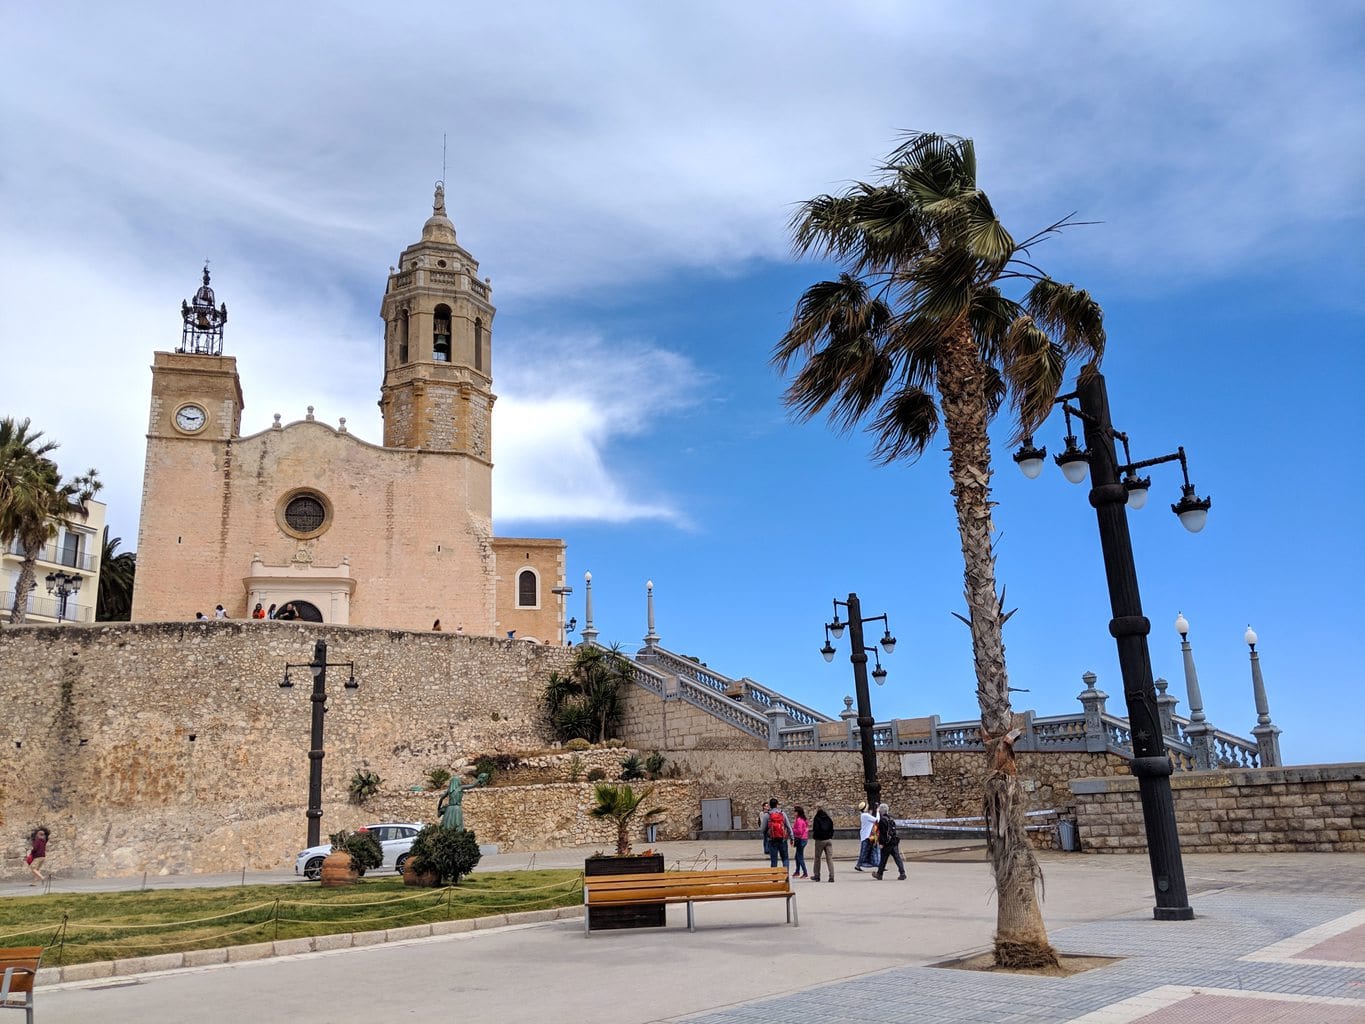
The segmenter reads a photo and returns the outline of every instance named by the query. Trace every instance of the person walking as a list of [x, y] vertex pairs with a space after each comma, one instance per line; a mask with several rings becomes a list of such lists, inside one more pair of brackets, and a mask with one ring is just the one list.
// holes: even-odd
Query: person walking
[[795, 863], [792, 877], [809, 878], [804, 853], [805, 849], [809, 840], [809, 823], [801, 805], [795, 805], [793, 810], [795, 817], [791, 823], [793, 843], [795, 851]]
[[825, 857], [829, 882], [834, 882], [834, 875], [832, 855], [832, 845], [834, 829], [833, 820], [821, 806], [817, 806], [811, 825], [811, 835], [814, 842], [814, 870], [813, 880], [817, 882], [821, 881], [821, 856]]
[[859, 835], [860, 843], [859, 856], [854, 870], [861, 872], [865, 866], [874, 869], [878, 868], [878, 847], [874, 835], [878, 820], [876, 814], [869, 811], [867, 801], [859, 802], [858, 808], [860, 813], [860, 830]]
[[767, 848], [770, 859], [770, 867], [776, 868], [779, 856], [784, 870], [789, 868], [788, 840], [792, 834], [791, 824], [786, 814], [779, 807], [779, 802], [775, 797], [769, 800], [765, 831]]
[[877, 825], [877, 838], [881, 854], [880, 867], [873, 877], [878, 880], [882, 879], [884, 873], [890, 862], [893, 858], [899, 870], [899, 880], [905, 880], [907, 876], [899, 847], [899, 838], [895, 822], [886, 803], [880, 803]]
[[41, 827], [34, 830], [30, 836], [30, 850], [25, 858], [34, 879], [29, 885], [34, 886], [47, 880], [41, 871], [46, 855], [46, 849], [49, 836], [48, 828]]

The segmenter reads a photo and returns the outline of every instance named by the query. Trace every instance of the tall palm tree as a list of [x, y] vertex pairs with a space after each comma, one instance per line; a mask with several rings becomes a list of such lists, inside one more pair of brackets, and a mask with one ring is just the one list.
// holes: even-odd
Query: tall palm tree
[[[774, 349], [773, 362], [783, 371], [796, 366], [785, 400], [802, 420], [823, 412], [843, 431], [862, 423], [875, 438], [874, 458], [883, 463], [919, 457], [942, 426], [947, 433], [953, 494], [964, 563], [965, 592], [987, 764], [983, 803], [997, 896], [996, 963], [1006, 967], [1056, 964], [1039, 908], [1040, 868], [1028, 842], [1013, 747], [1016, 737], [1004, 653], [1002, 600], [995, 582], [988, 423], [1008, 401], [1017, 437], [1028, 435], [1049, 413], [1071, 356], [1098, 362], [1104, 347], [1102, 311], [1088, 293], [1050, 278], [1028, 260], [1030, 247], [1072, 222], [1067, 218], [1020, 242], [1003, 227], [977, 181], [975, 150], [969, 139], [914, 132], [891, 154], [873, 183], [858, 182], [840, 195], [822, 195], [803, 204], [791, 220], [796, 253], [834, 259], [844, 272], [803, 292], [789, 329]], [[1015, 300], [1001, 290], [1012, 285], [1024, 293]]]
[[96, 613], [96, 621], [126, 621], [130, 618], [132, 594], [135, 580], [136, 562], [136, 552], [118, 552], [122, 538], [110, 538], [107, 525], [103, 533]]

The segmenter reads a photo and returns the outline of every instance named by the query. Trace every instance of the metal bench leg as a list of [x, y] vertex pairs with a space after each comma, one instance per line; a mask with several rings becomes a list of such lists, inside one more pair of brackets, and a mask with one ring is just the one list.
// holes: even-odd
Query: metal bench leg
[[687, 910], [687, 920], [689, 932], [695, 932], [694, 917], [694, 903], [689, 899], [686, 904]]

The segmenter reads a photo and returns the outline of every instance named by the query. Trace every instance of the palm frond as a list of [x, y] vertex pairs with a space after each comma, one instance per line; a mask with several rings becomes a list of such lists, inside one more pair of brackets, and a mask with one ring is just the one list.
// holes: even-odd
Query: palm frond
[[1088, 291], [1044, 277], [1033, 285], [1025, 298], [1024, 304], [1036, 322], [1061, 345], [1069, 357], [1102, 357], [1106, 339], [1101, 308]]
[[1031, 434], [1049, 414], [1065, 374], [1067, 360], [1065, 350], [1058, 344], [1029, 315], [1022, 315], [1010, 326], [1003, 339], [1001, 360], [1008, 386], [1011, 405], [1015, 413], [1016, 427], [1011, 444]]
[[878, 438], [873, 453], [874, 460], [882, 464], [905, 460], [914, 460], [922, 454], [937, 432], [939, 425], [939, 415], [933, 396], [921, 388], [909, 386], [903, 388], [887, 399], [878, 415], [868, 427]]

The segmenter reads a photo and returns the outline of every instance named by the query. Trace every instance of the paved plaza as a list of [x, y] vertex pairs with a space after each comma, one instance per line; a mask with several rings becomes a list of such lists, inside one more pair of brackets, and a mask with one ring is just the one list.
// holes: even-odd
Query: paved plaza
[[[1054, 944], [1065, 953], [1119, 958], [1111, 964], [1065, 978], [1012, 976], [931, 966], [989, 948], [994, 918], [993, 888], [982, 852], [948, 843], [907, 843], [909, 880], [878, 880], [851, 870], [854, 843], [835, 844], [840, 860], [836, 884], [797, 881], [800, 928], [786, 926], [780, 901], [698, 905], [696, 933], [687, 933], [682, 908], [671, 910], [667, 929], [584, 933], [575, 919], [242, 963], [49, 986], [38, 991], [38, 1021], [155, 1024], [250, 1020], [352, 1024], [443, 1018], [474, 1021], [737, 1024], [855, 1021], [1040, 1022], [1179, 1024], [1236, 1020], [1240, 1024], [1365, 1024], [1365, 854], [1187, 855], [1185, 863], [1195, 921], [1154, 922], [1146, 857], [1044, 853], [1047, 919]], [[722, 867], [762, 864], [755, 841], [663, 844], [670, 866], [715, 858]], [[581, 865], [582, 850], [536, 854], [536, 867]], [[489, 857], [483, 866], [504, 869], [530, 866], [530, 854]]]

